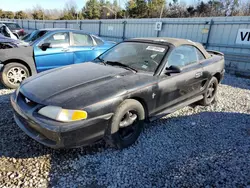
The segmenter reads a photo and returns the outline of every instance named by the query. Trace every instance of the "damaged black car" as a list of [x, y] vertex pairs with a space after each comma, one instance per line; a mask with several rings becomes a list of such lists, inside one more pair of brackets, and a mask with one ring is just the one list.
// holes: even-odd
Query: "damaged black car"
[[131, 39], [118, 44], [91, 62], [62, 67], [44, 72], [26, 79], [11, 97], [11, 102], [14, 109], [14, 115], [16, 123], [28, 136], [45, 145], [54, 148], [70, 148], [89, 145], [103, 138], [109, 144], [117, 148], [126, 148], [135, 143], [141, 132], [145, 122], [149, 122], [173, 112], [190, 104], [197, 103], [204, 105], [209, 105], [215, 100], [218, 86], [224, 76], [224, 57], [222, 53], [213, 51], [206, 51], [201, 44], [193, 42], [189, 40], [169, 38], [141, 38], [139, 39]]

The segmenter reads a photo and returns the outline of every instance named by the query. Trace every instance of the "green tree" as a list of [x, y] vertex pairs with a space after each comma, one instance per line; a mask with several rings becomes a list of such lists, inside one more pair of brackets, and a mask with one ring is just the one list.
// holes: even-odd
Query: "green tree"
[[88, 19], [99, 19], [101, 15], [101, 10], [100, 3], [96, 0], [88, 0], [86, 3], [85, 7], [83, 8], [84, 16]]
[[16, 19], [27, 19], [27, 17], [28, 17], [26, 13], [22, 11], [18, 11], [17, 13], [16, 11], [15, 18]]
[[151, 18], [155, 18], [160, 16], [162, 8], [163, 8], [164, 11], [166, 9], [165, 4], [166, 6], [166, 1], [164, 0], [149, 0], [148, 3], [148, 16]]
[[131, 0], [127, 3], [126, 8], [126, 9], [128, 13], [129, 17], [136, 18], [142, 18], [147, 17], [148, 13], [148, 9], [147, 4], [145, 0]]
[[136, 0], [137, 7], [137, 11], [136, 11], [139, 18], [143, 18], [147, 17], [148, 13], [148, 11], [147, 2], [144, 0]]

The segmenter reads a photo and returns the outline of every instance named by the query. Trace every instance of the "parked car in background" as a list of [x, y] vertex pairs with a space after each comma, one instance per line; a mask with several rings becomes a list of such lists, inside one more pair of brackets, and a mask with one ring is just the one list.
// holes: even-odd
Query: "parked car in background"
[[24, 36], [25, 34], [25, 33], [24, 29], [20, 27], [18, 23], [6, 21], [0, 21], [0, 24], [4, 24], [11, 30], [14, 35], [18, 38], [21, 36]]
[[9, 38], [10, 37], [6, 37], [0, 33], [0, 49], [14, 48], [19, 46], [16, 44], [17, 40]]
[[30, 44], [30, 47], [22, 48], [17, 48], [2, 50], [0, 52], [0, 69], [2, 82], [6, 87], [11, 88], [17, 88], [21, 82], [26, 78], [37, 73], [50, 69], [55, 68], [62, 66], [90, 61], [94, 59], [101, 54], [113, 46], [115, 42], [104, 41], [104, 40], [96, 36], [91, 34], [87, 34], [82, 31], [78, 30], [58, 29], [51, 29], [44, 35]]
[[3, 36], [0, 32], [0, 50], [3, 49], [15, 48], [20, 47], [24, 47], [29, 46], [29, 44], [23, 41], [19, 40], [12, 39], [8, 37]]
[[35, 30], [30, 33], [27, 34], [20, 39], [28, 43], [31, 43], [38, 39], [47, 33], [50, 29], [42, 29], [38, 30]]
[[45, 145], [54, 148], [69, 148], [92, 144], [102, 138], [113, 147], [124, 148], [133, 144], [140, 135], [145, 121], [152, 121], [193, 103], [198, 102], [203, 105], [210, 105], [215, 99], [218, 87], [224, 75], [224, 56], [221, 52], [206, 51], [202, 45], [189, 40], [169, 38], [143, 38], [127, 40], [115, 46], [91, 62], [59, 68], [36, 75], [23, 81], [21, 85], [11, 97], [11, 102], [15, 113], [14, 117], [17, 124], [28, 136]]
[[17, 35], [14, 35], [10, 29], [4, 24], [0, 24], [0, 34], [4, 35], [6, 37], [13, 39], [17, 39], [19, 38], [15, 36]]

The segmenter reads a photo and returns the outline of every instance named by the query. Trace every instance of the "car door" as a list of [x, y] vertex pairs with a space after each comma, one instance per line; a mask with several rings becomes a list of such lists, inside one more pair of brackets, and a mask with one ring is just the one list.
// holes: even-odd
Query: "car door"
[[72, 39], [73, 47], [72, 45], [73, 55], [73, 59], [74, 63], [80, 63], [94, 60], [98, 55], [97, 56], [96, 46], [91, 36], [90, 35], [79, 32], [72, 32]]
[[197, 51], [196, 47], [189, 45], [184, 45], [174, 49], [170, 54], [167, 60], [166, 67], [170, 67], [172, 65], [178, 66], [182, 71], [179, 73], [174, 73], [169, 75], [165, 75], [163, 71], [159, 78], [158, 88], [158, 92], [160, 96], [157, 98], [156, 105], [156, 112], [180, 103], [187, 99], [190, 99], [200, 94], [202, 88], [204, 84], [206, 79], [203, 74], [203, 67], [199, 60], [197, 55]]
[[[71, 64], [73, 63], [73, 52], [70, 45], [70, 41], [69, 32], [57, 32], [45, 37], [38, 45], [34, 46], [34, 50], [35, 60], [37, 68], [38, 73], [39, 72], [54, 68]], [[44, 44], [49, 44], [49, 48], [45, 49], [47, 50], [42, 50], [41, 46]]]

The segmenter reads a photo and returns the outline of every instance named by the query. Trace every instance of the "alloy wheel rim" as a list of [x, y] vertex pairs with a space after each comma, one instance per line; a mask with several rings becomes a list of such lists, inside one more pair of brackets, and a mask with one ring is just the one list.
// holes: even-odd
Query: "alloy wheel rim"
[[216, 89], [215, 83], [214, 82], [210, 84], [207, 91], [207, 99], [210, 101], [208, 102], [212, 101], [215, 95]]
[[7, 78], [9, 83], [13, 85], [15, 85], [19, 84], [25, 79], [28, 77], [27, 73], [23, 68], [19, 67], [14, 67], [10, 69], [7, 73]]
[[123, 140], [127, 140], [131, 138], [134, 134], [135, 133], [138, 122], [138, 115], [136, 111], [134, 111], [130, 110], [125, 113], [119, 124], [119, 129], [118, 133], [119, 133], [121, 139]]

